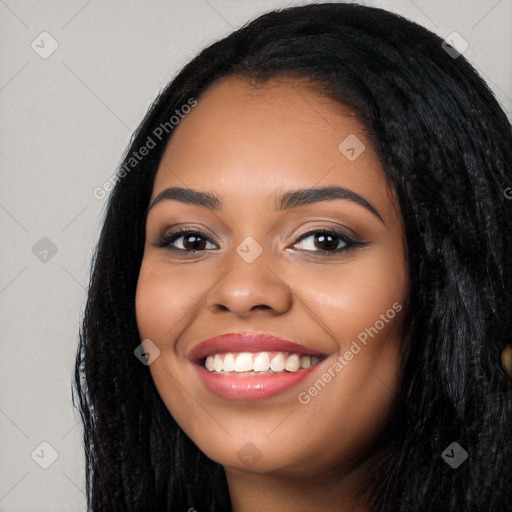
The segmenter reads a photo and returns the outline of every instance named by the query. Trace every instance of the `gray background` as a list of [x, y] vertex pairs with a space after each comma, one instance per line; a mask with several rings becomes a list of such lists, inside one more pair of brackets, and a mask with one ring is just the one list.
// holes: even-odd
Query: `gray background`
[[[99, 231], [105, 200], [96, 199], [92, 192], [113, 174], [135, 128], [162, 87], [196, 52], [266, 10], [309, 2], [268, 0], [106, 1], [30, 1], [0, 0], [0, 116], [1, 152], [0, 223], [2, 231], [0, 285], [0, 437], [2, 441], [0, 459], [0, 511], [28, 511], [85, 510], [83, 459], [79, 418], [70, 401], [78, 329], [83, 309], [91, 256]], [[464, 54], [489, 83], [510, 119], [512, 115], [512, 0], [431, 0], [386, 0], [362, 2], [394, 11], [416, 21], [444, 38], [456, 30], [469, 44]], [[53, 44], [59, 44], [55, 52], [48, 56]]]

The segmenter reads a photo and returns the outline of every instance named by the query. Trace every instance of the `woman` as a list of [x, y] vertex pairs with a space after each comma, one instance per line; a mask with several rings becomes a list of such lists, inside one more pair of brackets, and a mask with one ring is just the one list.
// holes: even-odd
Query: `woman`
[[466, 61], [426, 29], [386, 11], [357, 5], [317, 4], [268, 13], [206, 49], [182, 69], [153, 104], [128, 148], [109, 201], [94, 263], [76, 365], [76, 382], [84, 429], [89, 510], [335, 511], [508, 510], [512, 504], [510, 459], [511, 383], [498, 358], [512, 327], [511, 201], [504, 192], [511, 185], [512, 135], [510, 123], [485, 84]]

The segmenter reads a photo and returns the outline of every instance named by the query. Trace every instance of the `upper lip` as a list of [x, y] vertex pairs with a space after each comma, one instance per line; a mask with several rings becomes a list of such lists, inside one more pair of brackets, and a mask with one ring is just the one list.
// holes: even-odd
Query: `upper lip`
[[306, 346], [272, 335], [257, 333], [226, 333], [206, 340], [194, 346], [188, 354], [188, 358], [194, 362], [199, 363], [209, 355], [220, 353], [235, 352], [255, 352], [276, 351], [323, 357], [325, 354]]

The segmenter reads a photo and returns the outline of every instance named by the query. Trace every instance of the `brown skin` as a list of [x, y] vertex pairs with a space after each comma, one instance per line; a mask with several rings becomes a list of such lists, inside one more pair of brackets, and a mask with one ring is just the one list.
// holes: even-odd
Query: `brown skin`
[[[356, 491], [365, 488], [364, 480], [377, 439], [393, 418], [399, 376], [400, 340], [404, 308], [377, 333], [308, 404], [299, 403], [298, 394], [306, 391], [343, 355], [361, 332], [375, 324], [395, 303], [405, 304], [408, 290], [404, 235], [400, 213], [384, 179], [383, 171], [360, 123], [348, 109], [316, 92], [312, 86], [295, 81], [273, 80], [257, 87], [242, 79], [226, 78], [214, 85], [200, 98], [198, 104], [175, 128], [156, 175], [151, 202], [161, 191], [173, 186], [214, 193], [223, 199], [223, 208], [217, 211], [172, 200], [163, 200], [148, 211], [145, 249], [136, 294], [136, 314], [141, 339], [149, 338], [162, 352], [149, 368], [164, 403], [184, 431], [207, 456], [225, 467], [234, 511], [329, 511], [368, 510], [354, 498]], [[228, 332], [257, 332], [277, 335], [329, 355], [304, 382], [276, 395], [253, 401], [227, 400], [209, 392], [198, 379], [195, 367], [185, 355], [203, 340]], [[276, 198], [288, 190], [329, 185], [346, 187], [363, 197], [377, 209], [385, 222], [357, 203], [340, 199], [319, 202], [283, 211], [275, 210]], [[327, 247], [307, 233], [314, 229], [337, 229], [369, 245], [326, 255], [317, 252]], [[174, 247], [203, 250], [189, 255], [154, 245], [161, 235], [177, 226], [202, 232], [216, 242], [197, 245], [186, 236], [174, 241]], [[355, 161], [349, 161], [337, 147], [349, 134], [356, 134], [367, 148]], [[247, 236], [252, 236], [264, 250], [250, 265], [235, 250]], [[263, 456], [251, 467], [237, 457], [238, 451], [251, 441]]]

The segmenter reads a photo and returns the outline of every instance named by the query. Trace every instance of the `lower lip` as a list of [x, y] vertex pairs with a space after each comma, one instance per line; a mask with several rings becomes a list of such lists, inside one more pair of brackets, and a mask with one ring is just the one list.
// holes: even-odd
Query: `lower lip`
[[284, 391], [296, 385], [312, 374], [321, 363], [320, 362], [306, 369], [302, 369], [295, 372], [285, 372], [273, 374], [265, 374], [250, 376], [237, 376], [236, 373], [230, 374], [221, 374], [213, 373], [202, 366], [195, 364], [201, 380], [208, 389], [213, 393], [226, 399], [235, 400], [257, 400], [266, 398]]

